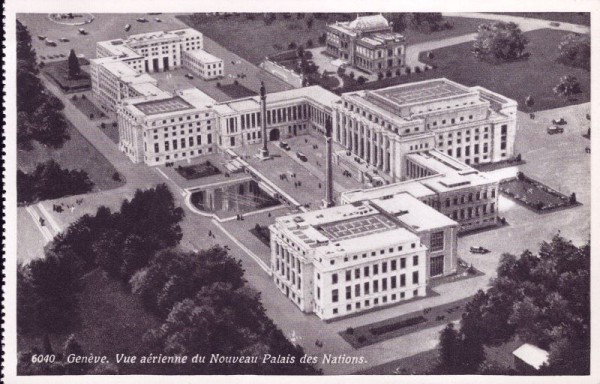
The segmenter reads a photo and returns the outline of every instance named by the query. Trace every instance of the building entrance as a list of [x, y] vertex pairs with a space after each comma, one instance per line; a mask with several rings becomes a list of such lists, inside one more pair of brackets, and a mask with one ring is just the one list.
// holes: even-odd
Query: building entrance
[[269, 141], [276, 141], [280, 139], [280, 133], [279, 129], [275, 128], [271, 130], [269, 134]]

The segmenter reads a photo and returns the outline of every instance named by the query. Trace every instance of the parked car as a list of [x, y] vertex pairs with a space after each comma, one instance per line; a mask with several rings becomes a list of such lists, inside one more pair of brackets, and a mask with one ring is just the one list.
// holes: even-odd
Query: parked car
[[70, 40], [68, 38], [62, 37], [58, 39], [60, 40], [58, 41], [63, 42], [69, 42]]
[[193, 79], [194, 77], [192, 74], [188, 73], [187, 73], [186, 72], [185, 77], [189, 79]]
[[87, 31], [83, 28], [79, 28], [78, 30], [80, 34], [85, 35], [87, 35]]
[[281, 140], [279, 144], [280, 148], [281, 148], [285, 150], [290, 150], [291, 148], [287, 142], [282, 141]]
[[124, 28], [126, 32], [129, 32], [131, 28], [131, 24], [126, 24], [125, 28]]
[[46, 39], [45, 44], [48, 46], [56, 47], [57, 45], [58, 44], [54, 41], [49, 39]]
[[160, 23], [161, 22], [163, 21], [159, 18], [154, 18], [155, 21]]
[[553, 119], [552, 122], [554, 125], [563, 125], [567, 124], [567, 121], [563, 118], [561, 116], [561, 118], [557, 120], [558, 119]]
[[136, 21], [144, 23], [149, 21], [145, 18], [141, 17], [139, 18], [137, 18]]
[[296, 156], [302, 161], [304, 162], [308, 161], [307, 156], [300, 152], [296, 152]]
[[485, 254], [490, 252], [491, 251], [481, 246], [478, 247], [470, 247], [470, 252], [473, 253]]
[[547, 129], [547, 133], [550, 134], [564, 133], [564, 129], [562, 127], [554, 126], [549, 126]]
[[41, 40], [45, 40], [47, 37], [43, 35], [38, 35], [38, 39]]

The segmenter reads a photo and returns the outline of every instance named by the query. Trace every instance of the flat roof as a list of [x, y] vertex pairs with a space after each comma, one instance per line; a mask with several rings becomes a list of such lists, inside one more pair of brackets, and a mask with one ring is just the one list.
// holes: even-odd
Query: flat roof
[[135, 83], [130, 85], [130, 87], [134, 89], [136, 91], [141, 95], [143, 96], [168, 95], [165, 91], [162, 90], [152, 83], [150, 82], [145, 82], [143, 83]]
[[334, 242], [330, 242], [326, 245], [316, 249], [315, 254], [322, 257], [333, 256], [337, 256], [341, 253], [356, 253], [363, 252], [378, 248], [385, 248], [399, 244], [404, 244], [413, 242], [417, 245], [418, 249], [407, 248], [404, 252], [412, 252], [421, 248], [420, 240], [418, 236], [406, 229], [401, 227], [395, 227], [386, 231], [375, 232], [364, 236], [351, 238]]
[[520, 347], [513, 351], [513, 355], [536, 369], [540, 369], [542, 365], [548, 361], [549, 356], [549, 352], [529, 343], [525, 343]]
[[193, 109], [193, 106], [179, 96], [175, 96], [170, 98], [158, 100], [146, 101], [134, 104], [134, 106], [146, 115], [153, 115], [157, 114], [175, 112], [189, 109]]
[[435, 192], [425, 186], [418, 180], [413, 179], [395, 183], [367, 189], [363, 189], [344, 192], [342, 194], [345, 200], [351, 202], [360, 201], [379, 198], [404, 192], [406, 192], [417, 198], [423, 198], [435, 195]]
[[105, 69], [115, 76], [119, 78], [129, 77], [142, 76], [138, 72], [122, 61], [117, 60], [115, 61], [109, 61], [101, 64]]
[[403, 105], [427, 102], [455, 96], [460, 96], [472, 93], [468, 88], [445, 79], [441, 78], [427, 81], [400, 85], [373, 91], [371, 93], [382, 97], [390, 101], [399, 105]]
[[323, 233], [327, 238], [333, 241], [345, 240], [358, 237], [366, 236], [371, 234], [390, 230], [398, 227], [397, 223], [381, 214], [374, 214], [374, 215], [359, 217], [326, 224], [316, 228], [319, 232]]
[[420, 232], [420, 231], [429, 230], [451, 226], [457, 226], [458, 223], [407, 193], [403, 192], [390, 198], [382, 198], [371, 200], [372, 203], [380, 207], [389, 213], [395, 215], [396, 218], [413, 230]]
[[433, 149], [434, 150], [425, 151], [406, 155], [407, 159], [415, 163], [423, 166], [431, 170], [441, 174], [445, 174], [455, 172], [478, 172], [478, 171], [466, 164], [461, 162], [450, 156], [437, 150]]
[[207, 94], [197, 88], [186, 88], [188, 89], [176, 90], [175, 95], [180, 97], [194, 107], [199, 108], [204, 108], [215, 103], [215, 100]]
[[223, 60], [213, 55], [206, 51], [202, 50], [195, 50], [193, 51], [187, 51], [184, 53], [197, 59], [204, 63], [212, 63], [221, 61]]

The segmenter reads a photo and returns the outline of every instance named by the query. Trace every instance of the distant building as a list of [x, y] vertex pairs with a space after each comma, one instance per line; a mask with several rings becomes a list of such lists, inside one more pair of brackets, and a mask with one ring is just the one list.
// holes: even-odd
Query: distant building
[[528, 373], [536, 373], [544, 364], [548, 363], [549, 352], [529, 343], [525, 343], [520, 347], [513, 351], [514, 360], [515, 366], [518, 371]]
[[373, 15], [369, 16], [361, 16], [350, 22], [337, 22], [327, 26], [326, 51], [333, 56], [343, 59], [351, 65], [371, 73], [381, 73], [385, 75], [388, 71], [394, 72], [405, 66], [405, 39], [403, 35], [393, 32], [391, 24], [381, 15]]
[[[116, 111], [118, 104], [123, 98], [141, 96], [160, 96], [165, 94], [156, 87], [157, 81], [146, 73], [162, 72], [178, 68], [183, 66], [207, 80], [222, 77], [224, 73], [223, 61], [203, 50], [203, 34], [191, 28], [171, 31], [159, 31], [133, 35], [125, 39], [119, 39], [97, 42], [96, 47], [97, 58], [91, 60], [92, 91], [99, 101], [102, 108], [109, 111]], [[136, 88], [141, 91], [136, 92]]]
[[223, 60], [203, 50], [194, 51], [184, 52], [183, 57], [183, 65], [195, 74], [206, 80], [218, 79], [224, 77], [224, 65]]
[[203, 35], [199, 32], [191, 28], [184, 29], [169, 31], [159, 31], [132, 35], [125, 39], [120, 39], [98, 42], [96, 46], [97, 57], [116, 56], [120, 58], [139, 72], [160, 72], [165, 71], [182, 66], [182, 56], [184, 52], [190, 51], [203, 50]]
[[457, 263], [456, 248], [458, 224], [408, 194], [399, 194], [391, 197], [371, 200], [276, 218], [274, 224], [270, 226], [271, 236], [271, 264], [274, 282], [280, 290], [304, 312], [314, 313], [322, 319], [330, 319], [426, 295], [426, 285], [429, 277], [446, 275], [456, 272]]
[[472, 230], [496, 225], [498, 218], [498, 181], [490, 178], [486, 173], [477, 170], [437, 150], [430, 150], [406, 155], [406, 166], [402, 177], [409, 180], [367, 189], [342, 192], [341, 203], [346, 204], [377, 198], [387, 198], [398, 194], [407, 193], [459, 223], [461, 231]]

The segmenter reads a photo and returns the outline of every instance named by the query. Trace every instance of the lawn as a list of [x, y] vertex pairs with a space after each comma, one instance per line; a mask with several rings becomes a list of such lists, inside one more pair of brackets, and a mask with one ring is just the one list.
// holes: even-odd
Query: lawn
[[537, 212], [545, 212], [570, 206], [576, 206], [575, 202], [571, 203], [568, 197], [549, 187], [539, 182], [525, 176], [522, 178], [517, 178], [505, 181], [501, 183], [500, 190], [503, 194]]
[[72, 104], [91, 120], [100, 119], [106, 117], [103, 111], [99, 109], [96, 105], [89, 100], [88, 96], [80, 95], [74, 95], [69, 98]]
[[90, 179], [94, 184], [94, 191], [98, 191], [112, 189], [123, 185], [123, 182], [118, 182], [112, 179], [112, 177], [116, 170], [108, 160], [89, 143], [78, 131], [78, 130], [67, 121], [68, 127], [67, 131], [71, 139], [64, 143], [62, 147], [55, 149], [42, 145], [37, 142], [33, 142], [33, 150], [18, 150], [17, 159], [18, 168], [25, 172], [31, 172], [37, 164], [53, 159], [63, 168], [70, 169], [81, 169], [87, 172]]
[[208, 160], [204, 162], [188, 166], [177, 166], [175, 169], [179, 174], [187, 180], [192, 180], [219, 174], [222, 172]]
[[412, 356], [373, 367], [356, 373], [358, 375], [390, 375], [394, 374], [401, 375], [424, 375], [429, 373], [434, 368], [439, 356], [439, 352], [438, 349], [433, 349]]
[[68, 76], [68, 61], [66, 60], [45, 63], [44, 67], [42, 71], [45, 75], [57, 83], [62, 90], [66, 92], [83, 91], [91, 88], [91, 83], [90, 76], [83, 67], [89, 65], [89, 61], [81, 57], [79, 60], [81, 68], [81, 74], [76, 79], [70, 79]]
[[460, 319], [465, 305], [472, 297], [468, 297], [460, 300], [430, 308], [405, 314], [374, 323], [344, 330], [339, 333], [341, 337], [355, 348], [360, 348], [428, 328], [437, 326]]
[[[147, 331], [160, 325], [159, 319], [146, 311], [138, 298], [134, 296], [119, 282], [105, 276], [101, 270], [97, 269], [83, 277], [84, 287], [79, 298], [81, 324], [63, 334], [51, 335], [50, 340], [55, 351], [61, 350], [68, 336], [73, 332], [87, 354], [106, 354], [113, 363], [115, 353], [138, 354], [143, 336]], [[35, 346], [41, 346], [41, 339], [34, 336], [20, 336], [18, 340], [18, 349], [22, 351]], [[125, 364], [119, 366], [121, 373], [127, 373]]]
[[546, 20], [576, 24], [590, 26], [590, 21], [591, 21], [589, 12], [503, 12], [502, 14], [524, 17]]
[[[246, 14], [231, 15], [227, 17], [214, 15], [197, 14], [177, 16], [180, 20], [201, 32], [226, 48], [255, 64], [261, 63], [265, 57], [287, 49], [292, 42], [298, 45], [303, 45], [306, 49], [308, 40], [312, 40], [314, 48], [319, 46], [318, 38], [325, 33], [325, 26], [335, 22], [339, 14], [324, 15], [324, 18], [315, 18], [311, 29], [307, 27], [308, 14], [302, 19], [297, 19], [295, 13], [288, 19], [284, 18], [282, 14], [277, 14], [277, 19], [270, 25], [266, 25], [261, 14], [255, 14], [253, 20], [248, 19]], [[454, 27], [448, 30], [430, 33], [426, 33], [408, 29], [402, 32], [406, 39], [408, 44], [462, 35], [475, 32], [477, 27], [483, 21], [476, 19], [447, 17]], [[346, 19], [354, 19], [356, 14], [348, 14]]]
[[251, 90], [240, 84], [233, 83], [231, 84], [225, 84], [220, 86], [219, 89], [233, 99], [243, 98], [248, 97], [254, 96], [257, 94]]
[[[358, 86], [344, 87], [345, 92], [363, 88], [370, 89], [378, 89], [394, 85], [436, 78], [444, 77], [467, 86], [474, 86], [479, 85], [518, 101], [521, 109], [526, 108], [523, 103], [528, 95], [532, 96], [535, 103], [533, 107], [527, 110], [532, 112], [583, 103], [590, 101], [590, 72], [580, 68], [569, 67], [556, 61], [558, 54], [558, 43], [567, 32], [545, 29], [524, 33], [530, 41], [527, 50], [531, 55], [528, 59], [514, 62], [498, 64], [492, 64], [480, 61], [471, 53], [472, 42], [447, 47], [433, 51], [434, 59], [428, 59], [424, 53], [420, 56], [420, 60], [436, 67], [436, 69], [399, 77], [394, 77]], [[582, 92], [569, 99], [556, 96], [553, 91], [560, 78], [568, 74], [573, 75], [580, 81]]]

